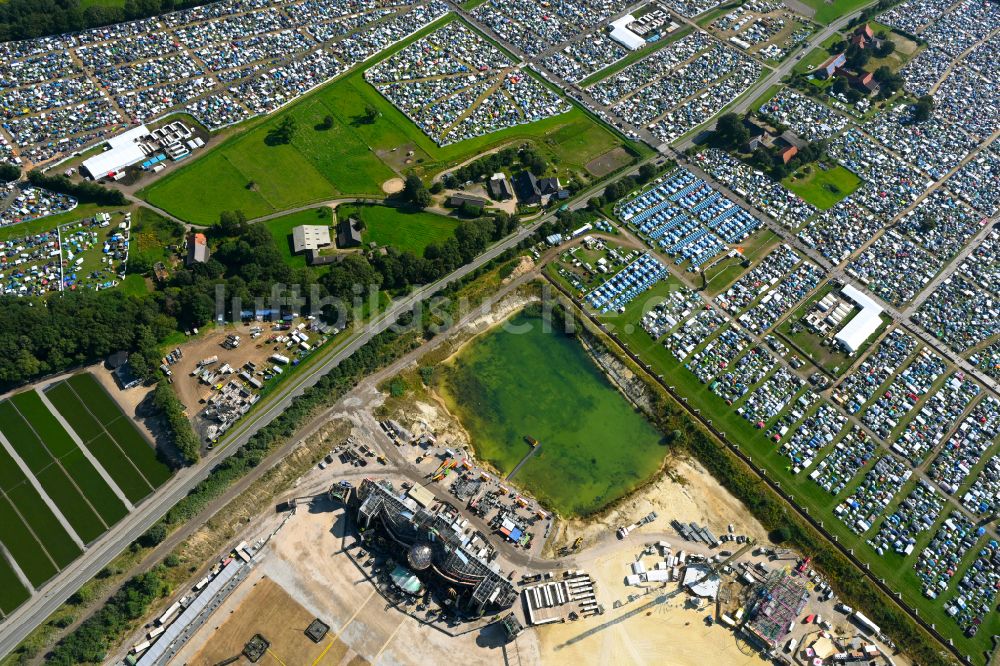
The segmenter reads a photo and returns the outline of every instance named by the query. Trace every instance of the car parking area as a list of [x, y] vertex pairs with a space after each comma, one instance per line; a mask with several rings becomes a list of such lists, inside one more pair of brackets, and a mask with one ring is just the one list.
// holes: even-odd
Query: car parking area
[[848, 123], [847, 118], [825, 106], [810, 99], [790, 88], [784, 88], [758, 108], [761, 115], [783, 126], [788, 127], [800, 137], [809, 141], [828, 139], [844, 130]]
[[946, 370], [945, 362], [935, 353], [924, 347], [905, 368], [897, 374], [890, 385], [869, 407], [862, 417], [862, 422], [883, 440], [887, 440], [893, 431], [900, 425], [935, 382]]
[[724, 316], [714, 309], [702, 309], [688, 319], [662, 341], [664, 345], [678, 361], [685, 361], [703, 342], [714, 334], [726, 321]]
[[879, 529], [868, 541], [880, 556], [890, 551], [907, 557], [913, 550], [918, 536], [932, 528], [945, 504], [945, 500], [932, 485], [923, 479], [919, 479], [916, 485], [897, 507], [895, 511], [883, 520]]
[[472, 13], [476, 19], [486, 25], [504, 40], [523, 53], [533, 57], [556, 45], [583, 34], [626, 8], [629, 4], [623, 0], [578, 0], [574, 2], [552, 4], [543, 1], [525, 0], [490, 0], [473, 9]]
[[576, 83], [613, 64], [628, 54], [627, 50], [602, 32], [592, 32], [542, 59], [539, 64], [569, 83]]
[[463, 23], [453, 22], [408, 46], [365, 72], [365, 79], [439, 145], [445, 145], [567, 112], [571, 105], [513, 63], [504, 53]]
[[1000, 401], [990, 395], [986, 395], [973, 409], [941, 449], [938, 455], [927, 469], [927, 476], [945, 492], [954, 496], [969, 477], [974, 467], [980, 463], [982, 457], [993, 444], [993, 440], [1000, 434]]
[[961, 353], [982, 343], [1000, 333], [1000, 302], [996, 296], [960, 275], [953, 275], [942, 282], [913, 315], [913, 319], [932, 335], [941, 340], [955, 351]]
[[735, 315], [749, 307], [754, 300], [780, 281], [782, 277], [796, 266], [802, 258], [786, 244], [781, 244], [749, 271], [736, 281], [724, 294], [720, 294], [716, 299], [718, 304], [729, 313]]
[[947, 590], [953, 577], [958, 573], [959, 565], [967, 552], [973, 547], [983, 532], [979, 531], [969, 518], [959, 511], [952, 511], [942, 524], [928, 545], [921, 552], [914, 566], [923, 585], [923, 594], [931, 599], [936, 598]]
[[77, 200], [71, 196], [42, 189], [23, 183], [0, 183], [0, 227], [16, 224], [71, 211], [77, 206]]
[[847, 424], [847, 419], [837, 410], [828, 403], [822, 402], [818, 409], [799, 424], [789, 439], [781, 444], [779, 451], [791, 461], [792, 466], [791, 471], [796, 474], [811, 466], [817, 454], [823, 449], [832, 443]]
[[[778, 415], [804, 386], [804, 381], [781, 365], [769, 378], [747, 397], [743, 404], [735, 411], [758, 429], [764, 428], [766, 424]], [[770, 357], [768, 352], [765, 357]], [[770, 360], [772, 366], [774, 361]]]
[[792, 272], [788, 274], [751, 309], [739, 316], [738, 321], [752, 331], [761, 335], [773, 326], [800, 301], [818, 286], [825, 275], [824, 271], [810, 261], [806, 260], [801, 262]]
[[891, 446], [891, 450], [905, 458], [915, 467], [919, 467], [930, 452], [936, 448], [981, 391], [981, 387], [960, 372], [952, 374], [945, 382], [925, 403], [909, 422], [903, 431]]
[[799, 232], [798, 237], [808, 246], [815, 249], [835, 265], [841, 264], [878, 233], [889, 221], [888, 217], [874, 213], [859, 205], [855, 194], [851, 194], [813, 219]]
[[994, 217], [1000, 210], [1000, 145], [995, 140], [988, 148], [981, 151], [951, 176], [946, 183], [949, 190], [961, 196], [965, 201], [988, 217]]
[[839, 495], [847, 486], [859, 471], [863, 467], [873, 458], [877, 449], [877, 444], [869, 435], [857, 426], [853, 426], [834, 447], [819, 463], [809, 476], [815, 483], [832, 495]]
[[707, 120], [748, 88], [762, 74], [761, 66], [754, 60], [734, 49], [717, 42], [706, 34], [694, 32], [678, 40], [588, 88], [596, 103], [608, 109], [633, 128], [648, 127], [659, 141], [671, 141]]
[[816, 209], [778, 182], [719, 149], [709, 149], [698, 154], [695, 159], [699, 166], [736, 194], [742, 197], [752, 206], [789, 228], [797, 228], [816, 213]]
[[640, 256], [586, 296], [586, 301], [595, 309], [602, 313], [615, 312], [622, 313], [627, 304], [667, 276], [667, 268], [649, 253]]
[[861, 363], [854, 372], [847, 375], [832, 393], [833, 400], [844, 407], [850, 414], [857, 414], [873, 398], [880, 387], [888, 381], [895, 369], [903, 367], [917, 347], [916, 339], [897, 328], [890, 331], [879, 344]]
[[[708, 384], [716, 375], [720, 377], [720, 382], [725, 381], [723, 374], [726, 368], [730, 367], [735, 359], [753, 344], [753, 340], [740, 329], [732, 326], [727, 326], [721, 330], [716, 338], [708, 342], [703, 349], [697, 351], [684, 366], [695, 375], [701, 383]], [[717, 387], [712, 387], [713, 391], [720, 393]], [[748, 376], [743, 379], [750, 381], [752, 377]]]
[[981, 546], [976, 559], [970, 566], [959, 582], [957, 595], [945, 604], [945, 611], [954, 618], [967, 636], [975, 636], [987, 615], [993, 612], [998, 589], [1000, 589], [1000, 545], [993, 539]]
[[898, 306], [911, 301], [940, 270], [945, 263], [894, 229], [889, 229], [878, 238], [845, 268], [847, 273], [864, 284], [867, 289], [888, 303]]
[[277, 5], [266, 0], [224, 0], [210, 5], [68, 35], [1, 45], [3, 64], [0, 68], [0, 112], [2, 127], [17, 147], [20, 158], [36, 165], [85, 147], [129, 124], [149, 122], [174, 111], [187, 110], [212, 130], [272, 111], [445, 14], [448, 7], [440, 0], [385, 6], [375, 0], [345, 4], [299, 2]]
[[688, 270], [694, 271], [711, 259], [728, 249], [728, 245], [741, 242], [762, 226], [762, 222], [731, 200], [686, 169], [679, 168], [656, 180], [653, 186], [636, 196], [616, 204], [615, 212], [622, 221], [630, 225], [652, 246], [657, 246], [675, 259], [675, 265], [687, 264]]
[[777, 62], [783, 60], [800, 43], [806, 40], [814, 32], [814, 26], [803, 17], [790, 11], [783, 3], [770, 0], [751, 0], [746, 3], [721, 16], [709, 25], [709, 29], [725, 40], [750, 53], [769, 61]]
[[871, 470], [867, 472], [859, 486], [834, 509], [834, 513], [855, 533], [862, 534], [870, 529], [882, 514], [894, 496], [910, 477], [911, 471], [906, 465], [890, 455], [885, 455], [876, 462]]

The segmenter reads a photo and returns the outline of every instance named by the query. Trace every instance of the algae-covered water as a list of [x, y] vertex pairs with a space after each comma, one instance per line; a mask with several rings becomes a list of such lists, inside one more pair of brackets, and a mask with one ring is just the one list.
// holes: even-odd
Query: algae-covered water
[[522, 312], [513, 316], [506, 327], [500, 327], [471, 342], [444, 370], [442, 392], [450, 410], [459, 418], [470, 435], [478, 458], [487, 461], [507, 475], [531, 449], [524, 436], [536, 438], [541, 446], [512, 480], [563, 516], [592, 514], [629, 492], [658, 471], [666, 452], [658, 432], [614, 387], [586, 353], [579, 341], [559, 332], [544, 332], [541, 319]]

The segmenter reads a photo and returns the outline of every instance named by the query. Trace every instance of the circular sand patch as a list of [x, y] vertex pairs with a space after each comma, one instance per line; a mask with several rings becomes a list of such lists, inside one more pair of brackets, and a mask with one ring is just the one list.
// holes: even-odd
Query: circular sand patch
[[386, 194], [393, 194], [403, 191], [405, 183], [403, 179], [399, 178], [393, 178], [384, 182], [381, 187]]

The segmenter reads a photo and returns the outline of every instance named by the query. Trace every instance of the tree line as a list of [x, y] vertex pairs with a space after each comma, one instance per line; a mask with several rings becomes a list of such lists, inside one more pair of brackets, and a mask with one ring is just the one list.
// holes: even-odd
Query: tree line
[[172, 11], [207, 4], [215, 0], [125, 0], [121, 6], [95, 4], [84, 8], [80, 0], [7, 0], [0, 4], [0, 41], [21, 40], [72, 32], [138, 19], [155, 16]]
[[47, 190], [72, 196], [82, 203], [91, 203], [103, 206], [122, 206], [130, 203], [121, 191], [105, 187], [97, 183], [88, 181], [73, 182], [63, 174], [48, 175], [36, 169], [28, 172], [28, 181], [33, 185]]

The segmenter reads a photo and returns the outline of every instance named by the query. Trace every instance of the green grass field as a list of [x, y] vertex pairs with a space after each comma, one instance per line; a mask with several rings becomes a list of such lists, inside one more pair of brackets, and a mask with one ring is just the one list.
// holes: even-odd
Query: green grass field
[[838, 164], [826, 169], [819, 168], [818, 164], [810, 164], [803, 167], [780, 182], [797, 194], [809, 203], [822, 210], [826, 210], [843, 199], [859, 187], [862, 183], [861, 179], [852, 172]]
[[4, 449], [0, 449], [0, 466], [3, 470], [0, 482], [0, 493], [10, 505], [10, 516], [20, 515], [17, 520], [0, 517], [0, 523], [3, 527], [0, 538], [33, 584], [37, 585], [48, 579], [56, 568], [60, 569], [68, 565], [81, 552], [14, 461]]
[[452, 236], [458, 223], [456, 219], [418, 210], [376, 205], [342, 205], [337, 208], [338, 219], [353, 215], [360, 218], [366, 226], [362, 236], [365, 243], [374, 242], [381, 246], [391, 246], [403, 251], [410, 251], [419, 256], [429, 244], [446, 240]]
[[[214, 223], [222, 210], [241, 209], [250, 219], [302, 205], [351, 196], [382, 197], [382, 183], [410, 170], [425, 178], [499, 145], [532, 140], [559, 169], [583, 173], [588, 162], [622, 144], [619, 138], [575, 106], [569, 113], [442, 147], [438, 146], [363, 79], [364, 65], [267, 119], [248, 124], [248, 128], [186, 166], [157, 181], [141, 192], [146, 199], [181, 219], [202, 224]], [[269, 131], [285, 117], [295, 118], [298, 129], [290, 144], [273, 146], [264, 142]], [[381, 115], [370, 125], [361, 120], [370, 105]], [[326, 115], [335, 121], [330, 129], [320, 128]], [[377, 58], [385, 57], [413, 40], [407, 40]], [[450, 19], [446, 19], [417, 34], [422, 35]]]
[[871, 0], [802, 0], [804, 4], [816, 10], [814, 17], [815, 22], [825, 26], [831, 23], [837, 19], [860, 9], [869, 4], [873, 4]]
[[83, 373], [57, 385], [47, 391], [47, 396], [129, 500], [135, 504], [170, 477], [170, 470], [156, 458], [156, 454], [131, 422], [91, 375]]
[[157, 487], [166, 481], [172, 474], [171, 470], [157, 459], [155, 451], [132, 422], [124, 413], [94, 376], [88, 373], [80, 373], [67, 380], [78, 396], [86, 400], [86, 405], [90, 412], [100, 419], [104, 427], [134, 462], [140, 466], [144, 475]]

